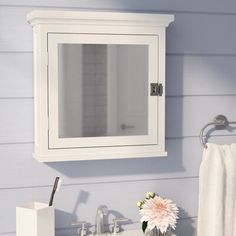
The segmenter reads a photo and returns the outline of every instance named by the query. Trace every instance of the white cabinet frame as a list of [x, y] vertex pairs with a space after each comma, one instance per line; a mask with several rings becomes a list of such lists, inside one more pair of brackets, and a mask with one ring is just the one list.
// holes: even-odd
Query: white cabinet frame
[[[34, 157], [38, 160], [43, 162], [102, 159], [125, 158], [133, 158], [166, 156], [165, 145], [165, 89], [162, 96], [156, 97], [149, 96], [148, 101], [148, 135], [86, 138], [86, 144], [81, 144], [84, 138], [76, 138], [62, 139], [58, 138], [58, 103], [57, 64], [54, 59], [57, 58], [57, 45], [60, 43], [89, 43], [132, 44], [144, 44], [149, 46], [149, 82], [161, 83], [165, 87], [165, 29], [174, 19], [173, 15], [144, 14], [130, 13], [94, 12], [49, 11], [48, 11], [33, 11], [27, 15], [28, 22], [33, 26], [34, 40], [34, 46], [35, 112], [35, 148]], [[50, 93], [52, 87], [57, 93]], [[96, 33], [96, 38], [92, 37]]]
[[112, 146], [157, 145], [158, 143], [157, 137], [158, 125], [158, 103], [159, 97], [152, 96], [148, 96], [148, 135], [126, 136], [119, 136], [95, 137], [86, 137], [86, 143], [84, 137], [76, 138], [59, 138], [59, 124], [58, 99], [59, 95], [58, 82], [58, 45], [61, 44], [107, 44], [107, 43], [111, 44], [140, 45], [148, 45], [149, 49], [149, 76], [147, 85], [154, 83], [159, 83], [158, 79], [158, 67], [156, 66], [158, 63], [158, 50], [157, 46], [158, 38], [157, 36], [148, 36], [126, 35], [112, 35], [76, 34], [54, 34], [48, 33], [48, 40], [49, 62], [48, 76], [49, 106], [49, 121], [50, 125], [49, 132], [49, 149], [58, 148], [68, 148], [91, 147], [103, 147]]

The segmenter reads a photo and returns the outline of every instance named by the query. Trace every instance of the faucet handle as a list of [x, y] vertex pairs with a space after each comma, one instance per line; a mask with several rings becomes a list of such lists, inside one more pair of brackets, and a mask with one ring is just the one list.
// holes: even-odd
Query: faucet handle
[[85, 236], [86, 234], [86, 230], [85, 226], [87, 225], [87, 222], [83, 221], [77, 221], [79, 222], [74, 222], [70, 225], [77, 227], [78, 229], [80, 225], [81, 227], [79, 236], [80, 235], [81, 236]]
[[112, 231], [114, 235], [120, 231], [120, 228], [118, 223], [130, 221], [129, 220], [128, 218], [116, 218], [114, 219], [113, 220], [113, 227]]

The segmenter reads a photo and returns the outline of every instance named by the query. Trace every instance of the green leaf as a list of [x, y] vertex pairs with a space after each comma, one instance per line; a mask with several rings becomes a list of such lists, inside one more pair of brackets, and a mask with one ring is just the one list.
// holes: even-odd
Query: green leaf
[[142, 224], [142, 230], [144, 234], [145, 232], [145, 231], [148, 225], [148, 222], [147, 221], [143, 221]]

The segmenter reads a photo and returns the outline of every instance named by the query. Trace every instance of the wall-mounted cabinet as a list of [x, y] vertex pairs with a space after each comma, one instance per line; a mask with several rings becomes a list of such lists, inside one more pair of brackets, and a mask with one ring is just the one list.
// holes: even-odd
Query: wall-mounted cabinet
[[33, 11], [27, 15], [28, 22], [33, 26], [34, 40], [35, 113], [35, 151], [34, 155], [37, 160], [46, 162], [53, 161], [86, 160], [122, 158], [154, 157], [166, 155], [165, 148], [165, 29], [175, 18], [171, 15], [103, 12], [40, 11]]

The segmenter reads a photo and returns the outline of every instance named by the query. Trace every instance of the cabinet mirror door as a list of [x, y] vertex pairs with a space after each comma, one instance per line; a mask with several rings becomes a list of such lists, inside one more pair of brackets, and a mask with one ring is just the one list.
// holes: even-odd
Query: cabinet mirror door
[[50, 33], [48, 36], [48, 51], [49, 55], [48, 76], [49, 116], [49, 148], [65, 148], [111, 146], [136, 145], [150, 145], [158, 143], [157, 137], [158, 109], [158, 96], [150, 96], [150, 83], [158, 83], [158, 37], [147, 35], [107, 35], [85, 34], [60, 34]]

